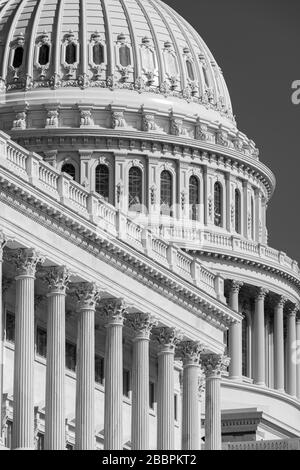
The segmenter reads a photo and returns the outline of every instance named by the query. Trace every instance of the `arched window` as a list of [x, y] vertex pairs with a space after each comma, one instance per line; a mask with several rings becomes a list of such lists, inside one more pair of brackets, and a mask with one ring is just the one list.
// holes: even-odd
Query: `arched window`
[[161, 206], [161, 214], [163, 215], [167, 215], [172, 216], [172, 208], [171, 210], [173, 203], [173, 189], [172, 176], [170, 172], [166, 170], [164, 170], [161, 174], [160, 182], [161, 190], [161, 196], [160, 200]]
[[207, 71], [205, 67], [202, 68], [205, 82], [206, 87], [209, 88], [210, 86], [208, 75]]
[[93, 46], [93, 60], [94, 64], [99, 65], [101, 65], [103, 62], [104, 64], [104, 49], [103, 45], [98, 43]]
[[187, 60], [186, 62], [186, 66], [189, 79], [192, 81], [196, 80], [195, 79], [195, 77], [193, 65], [191, 62], [192, 61]]
[[136, 167], [132, 167], [129, 171], [129, 209], [137, 212], [141, 211], [142, 199], [142, 181], [143, 177], [141, 168]]
[[50, 48], [48, 44], [44, 44], [40, 47], [39, 51], [39, 55], [38, 62], [40, 65], [45, 65], [49, 63], [50, 55]]
[[65, 59], [66, 63], [71, 65], [77, 62], [77, 48], [75, 44], [73, 43], [71, 43], [66, 46]]
[[76, 171], [74, 165], [69, 163], [65, 163], [62, 167], [61, 171], [68, 174], [75, 180], [76, 175]]
[[199, 181], [197, 177], [193, 175], [193, 176], [190, 177], [189, 184], [189, 196], [190, 214], [190, 218], [193, 220], [198, 220], [199, 216], [199, 205], [200, 201], [199, 194]]
[[254, 221], [254, 201], [252, 196], [251, 199], [251, 237], [254, 241], [255, 236], [254, 231], [255, 226]]
[[236, 233], [240, 234], [241, 232], [241, 197], [240, 192], [237, 188], [235, 191], [235, 229]]
[[23, 47], [17, 47], [15, 50], [14, 55], [13, 62], [13, 66], [16, 70], [17, 69], [22, 66], [23, 61], [24, 51]]
[[96, 167], [95, 176], [95, 191], [108, 201], [109, 197], [109, 168], [105, 165], [101, 164]]
[[216, 226], [221, 227], [223, 222], [222, 212], [222, 188], [221, 183], [217, 182], [216, 182], [214, 186], [214, 222]]
[[121, 45], [119, 49], [119, 54], [120, 62], [121, 66], [126, 67], [128, 67], [130, 64], [131, 66], [131, 55], [130, 48], [126, 45]]

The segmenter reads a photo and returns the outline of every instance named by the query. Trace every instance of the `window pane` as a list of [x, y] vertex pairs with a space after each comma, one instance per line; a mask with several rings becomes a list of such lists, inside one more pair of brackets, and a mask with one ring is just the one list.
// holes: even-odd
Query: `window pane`
[[164, 170], [161, 174], [161, 214], [166, 215], [172, 216], [172, 212], [171, 209], [173, 202], [173, 198], [172, 193], [173, 189], [172, 180], [172, 176], [170, 172], [166, 170]]
[[216, 226], [222, 226], [222, 189], [221, 184], [217, 182], [216, 184], [215, 182], [214, 193], [214, 221]]
[[193, 176], [191, 176], [189, 184], [189, 194], [190, 214], [190, 218], [193, 220], [198, 220], [199, 208], [200, 201], [199, 200], [199, 181], [197, 177]]
[[142, 173], [141, 169], [136, 167], [132, 167], [129, 172], [129, 208], [134, 211], [141, 211], [142, 199]]
[[103, 385], [104, 381], [104, 359], [101, 357], [96, 355], [95, 358], [95, 379], [96, 383]]
[[241, 233], [241, 199], [239, 190], [235, 190], [235, 230], [237, 233]]
[[130, 392], [130, 373], [129, 371], [124, 369], [123, 372], [123, 395], [128, 398], [129, 398]]
[[106, 199], [107, 201], [109, 198], [109, 168], [105, 165], [98, 165], [96, 169], [96, 177], [95, 186], [96, 192]]
[[6, 340], [10, 342], [15, 342], [15, 316], [13, 313], [9, 312], [7, 312], [6, 315]]
[[72, 371], [75, 371], [76, 369], [76, 347], [74, 344], [67, 342], [66, 343], [66, 368]]
[[37, 330], [37, 337], [36, 344], [37, 354], [42, 357], [46, 357], [47, 353], [47, 335], [46, 331], [38, 327]]
[[126, 45], [122, 45], [119, 49], [120, 64], [124, 67], [131, 65], [131, 57], [130, 48]]
[[38, 61], [40, 65], [44, 65], [48, 64], [49, 60], [50, 53], [50, 49], [49, 45], [45, 44], [41, 46], [39, 50], [39, 57]]
[[68, 174], [75, 180], [76, 173], [75, 168], [73, 165], [68, 163], [69, 164], [64, 164], [61, 171]]
[[188, 74], [189, 79], [193, 81], [195, 80], [194, 69], [192, 63], [190, 61], [186, 61], [187, 72]]
[[77, 60], [77, 48], [75, 44], [71, 43], [66, 46], [66, 63], [69, 64], [74, 64]]
[[155, 393], [154, 384], [155, 383], [151, 382], [149, 384], [149, 405], [150, 409], [154, 410], [155, 397]]
[[99, 44], [95, 44], [93, 47], [93, 60], [94, 64], [99, 65], [101, 65], [103, 62], [104, 64], [104, 49], [103, 45]]
[[20, 67], [22, 65], [24, 53], [24, 49], [21, 47], [17, 47], [15, 50], [13, 62], [13, 67], [16, 69]]

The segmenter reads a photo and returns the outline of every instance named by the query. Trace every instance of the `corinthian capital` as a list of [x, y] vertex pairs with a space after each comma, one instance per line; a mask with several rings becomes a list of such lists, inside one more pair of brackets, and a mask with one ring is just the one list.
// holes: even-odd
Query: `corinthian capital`
[[156, 318], [149, 314], [145, 313], [134, 313], [127, 316], [127, 324], [135, 333], [135, 340], [141, 339], [145, 339], [149, 340], [152, 329], [157, 326], [157, 322]]
[[45, 280], [48, 284], [49, 294], [58, 293], [64, 294], [66, 293], [66, 289], [69, 282], [70, 276], [68, 269], [64, 266], [60, 267], [52, 267], [50, 268], [46, 271]]
[[282, 308], [285, 306], [288, 301], [288, 299], [287, 298], [283, 296], [279, 296], [276, 303], [276, 306]]
[[45, 259], [40, 253], [33, 249], [28, 249], [22, 248], [17, 250], [12, 252], [12, 253], [9, 257], [12, 262], [16, 265], [16, 276], [24, 276], [35, 277], [37, 265], [43, 263]]
[[232, 280], [231, 283], [230, 289], [232, 293], [238, 294], [239, 293], [242, 286], [243, 286], [243, 282], [235, 280]]
[[3, 258], [3, 250], [5, 246], [7, 241], [5, 236], [1, 230], [0, 233], [0, 262], [2, 262]]
[[161, 328], [157, 328], [154, 335], [155, 339], [158, 343], [161, 351], [167, 350], [166, 351], [174, 352], [178, 344], [182, 341], [183, 337], [182, 333], [178, 330], [174, 328], [167, 327], [163, 327]]
[[78, 300], [80, 310], [95, 310], [97, 302], [100, 300], [100, 290], [99, 286], [95, 283], [84, 282], [77, 285], [75, 290], [75, 294]]
[[261, 287], [262, 288], [258, 288], [256, 296], [256, 301], [261, 300], [265, 300], [266, 295], [269, 293], [269, 290], [265, 288]]
[[288, 312], [288, 316], [291, 317], [295, 317], [295, 319], [299, 311], [299, 305], [295, 305], [295, 304], [290, 307], [289, 306]]
[[102, 302], [101, 309], [101, 313], [107, 323], [107, 326], [116, 324], [123, 325], [125, 316], [127, 313], [127, 306], [124, 299], [106, 299]]
[[203, 346], [199, 342], [189, 341], [184, 341], [180, 344], [179, 348], [179, 352], [182, 359], [184, 365], [198, 365], [200, 362], [200, 355], [203, 351]]
[[219, 354], [210, 353], [206, 353], [202, 355], [201, 356], [201, 363], [206, 377], [221, 377], [222, 372], [226, 370], [230, 363], [230, 358], [226, 356]]

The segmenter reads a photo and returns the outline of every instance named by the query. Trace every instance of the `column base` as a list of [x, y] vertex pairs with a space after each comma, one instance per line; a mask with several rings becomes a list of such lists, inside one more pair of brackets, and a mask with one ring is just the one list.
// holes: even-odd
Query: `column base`
[[266, 388], [266, 384], [263, 382], [254, 382], [254, 386], [255, 385]]
[[229, 376], [229, 379], [235, 381], [242, 382], [243, 380], [244, 379], [240, 376]]

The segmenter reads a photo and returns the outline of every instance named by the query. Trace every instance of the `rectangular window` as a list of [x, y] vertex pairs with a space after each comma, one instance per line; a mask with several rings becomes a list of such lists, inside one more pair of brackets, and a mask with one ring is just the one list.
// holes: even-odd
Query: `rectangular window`
[[129, 398], [130, 394], [130, 373], [128, 370], [124, 369], [123, 370], [123, 395], [128, 398]]
[[12, 421], [7, 421], [6, 425], [5, 436], [5, 447], [9, 449], [12, 449], [12, 428], [13, 424]]
[[47, 332], [43, 329], [39, 327], [37, 327], [36, 342], [36, 351], [38, 355], [42, 357], [46, 357], [47, 353]]
[[7, 310], [6, 317], [6, 340], [13, 343], [15, 342], [15, 316], [12, 312], [8, 312]]
[[154, 410], [155, 398], [155, 386], [153, 382], [150, 382], [149, 385], [149, 406], [151, 410]]
[[66, 342], [66, 368], [72, 371], [75, 371], [76, 369], [76, 345], [72, 344], [74, 343]]
[[174, 396], [174, 417], [175, 421], [178, 421], [178, 396], [176, 393]]
[[44, 450], [44, 434], [38, 433], [36, 443], [36, 450]]
[[95, 382], [102, 385], [104, 384], [104, 358], [100, 356], [96, 355], [95, 358]]

